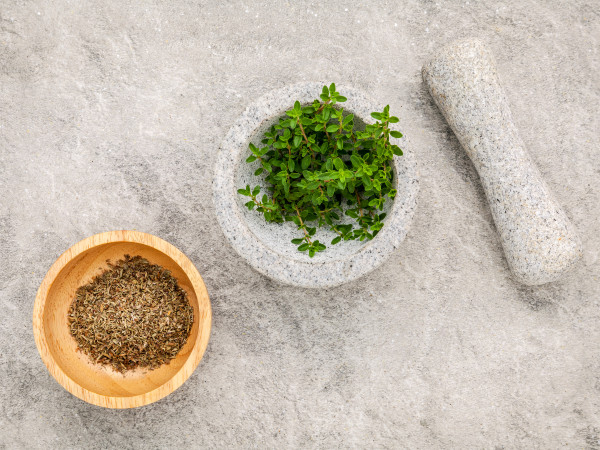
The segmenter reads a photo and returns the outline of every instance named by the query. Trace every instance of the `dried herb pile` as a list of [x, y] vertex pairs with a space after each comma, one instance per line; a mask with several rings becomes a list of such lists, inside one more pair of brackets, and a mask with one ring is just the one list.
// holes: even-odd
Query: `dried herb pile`
[[80, 350], [98, 363], [109, 365], [118, 372], [139, 368], [154, 369], [174, 358], [187, 341], [193, 324], [193, 311], [186, 294], [168, 270], [150, 263], [142, 257], [125, 255], [124, 259], [112, 264], [108, 261], [109, 269], [94, 278], [89, 284], [79, 287], [68, 313], [68, 321], [71, 334], [76, 340]]

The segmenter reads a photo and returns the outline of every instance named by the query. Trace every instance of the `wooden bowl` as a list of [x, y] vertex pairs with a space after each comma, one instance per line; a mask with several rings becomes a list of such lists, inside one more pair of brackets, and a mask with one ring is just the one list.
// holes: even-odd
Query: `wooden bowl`
[[[190, 260], [179, 250], [160, 238], [137, 231], [112, 231], [95, 235], [81, 241], [63, 253], [51, 267], [38, 290], [33, 313], [33, 328], [36, 344], [42, 359], [51, 374], [67, 391], [81, 399], [95, 405], [111, 408], [131, 408], [146, 405], [161, 399], [182, 385], [193, 372], [202, 358], [209, 339], [212, 317], [210, 301], [202, 278]], [[77, 345], [68, 328], [67, 312], [78, 287], [87, 283], [96, 275], [107, 268], [107, 259], [114, 263], [126, 254], [142, 256], [152, 263], [168, 269], [187, 293], [189, 301], [194, 310], [194, 323], [189, 337], [184, 347], [170, 363], [153, 370], [135, 370], [121, 374], [104, 365], [94, 363], [84, 354], [77, 350]]]

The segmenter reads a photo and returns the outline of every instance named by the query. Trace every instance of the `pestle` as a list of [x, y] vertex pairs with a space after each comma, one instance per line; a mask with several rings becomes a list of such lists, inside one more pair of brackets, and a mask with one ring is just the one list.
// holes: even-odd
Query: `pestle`
[[526, 285], [536, 285], [557, 280], [567, 271], [573, 267], [581, 255], [581, 242], [574, 227], [551, 194], [539, 171], [529, 156], [512, 118], [507, 99], [498, 79], [494, 58], [490, 50], [479, 41], [471, 39], [454, 42], [440, 50], [423, 66], [422, 76], [434, 100], [473, 163], [480, 177], [498, 231], [508, 264], [517, 280]]

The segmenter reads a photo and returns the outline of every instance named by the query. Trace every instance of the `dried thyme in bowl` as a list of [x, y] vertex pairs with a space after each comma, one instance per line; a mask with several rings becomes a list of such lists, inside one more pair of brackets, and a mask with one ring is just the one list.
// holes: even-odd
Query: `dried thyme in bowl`
[[109, 365], [118, 372], [140, 368], [154, 369], [174, 358], [186, 343], [193, 324], [193, 311], [186, 294], [169, 271], [138, 256], [125, 255], [123, 259], [113, 264], [108, 261], [109, 269], [97, 276], [89, 283], [77, 289], [75, 298], [69, 308], [68, 321], [71, 335], [75, 338], [79, 348], [95, 362]]

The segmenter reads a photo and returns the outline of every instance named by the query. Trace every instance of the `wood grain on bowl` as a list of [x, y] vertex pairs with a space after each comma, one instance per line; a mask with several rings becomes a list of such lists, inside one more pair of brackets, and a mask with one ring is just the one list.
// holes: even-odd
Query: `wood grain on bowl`
[[[38, 289], [33, 314], [33, 328], [36, 344], [42, 359], [51, 374], [68, 391], [79, 398], [95, 405], [111, 408], [131, 408], [146, 405], [166, 396], [182, 385], [193, 372], [202, 358], [209, 339], [212, 316], [210, 302], [204, 282], [191, 261], [180, 251], [172, 245], [157, 237], [137, 231], [111, 231], [92, 236], [76, 244], [60, 256], [52, 266]], [[126, 254], [142, 256], [152, 263], [168, 269], [186, 292], [190, 303], [194, 310], [194, 324], [186, 344], [172, 361], [154, 370], [136, 370], [121, 374], [107, 367], [93, 362], [77, 349], [76, 342], [69, 333], [67, 312], [78, 287], [85, 284], [107, 267], [107, 260], [115, 262]]]

